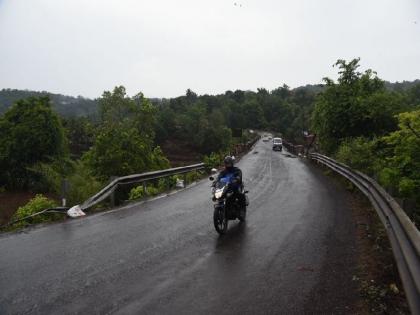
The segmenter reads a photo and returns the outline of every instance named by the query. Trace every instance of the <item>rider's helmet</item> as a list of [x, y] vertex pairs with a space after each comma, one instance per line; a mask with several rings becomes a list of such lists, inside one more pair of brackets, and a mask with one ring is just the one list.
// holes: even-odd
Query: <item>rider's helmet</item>
[[233, 168], [234, 163], [234, 159], [230, 156], [226, 156], [224, 159], [224, 165], [226, 169], [230, 169]]

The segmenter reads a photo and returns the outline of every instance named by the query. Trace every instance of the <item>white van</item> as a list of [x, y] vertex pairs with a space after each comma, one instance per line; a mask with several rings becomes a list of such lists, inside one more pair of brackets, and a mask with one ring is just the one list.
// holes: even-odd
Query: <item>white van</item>
[[277, 137], [275, 138], [273, 138], [273, 151], [282, 151], [282, 139]]

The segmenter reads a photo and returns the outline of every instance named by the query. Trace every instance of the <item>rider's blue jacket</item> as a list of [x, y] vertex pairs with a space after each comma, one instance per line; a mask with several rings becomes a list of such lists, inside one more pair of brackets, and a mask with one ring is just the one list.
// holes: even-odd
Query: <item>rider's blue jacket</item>
[[234, 185], [238, 188], [240, 188], [242, 184], [242, 172], [239, 168], [235, 167], [230, 167], [232, 168], [226, 168], [218, 174], [217, 181], [221, 179], [226, 177], [230, 178], [230, 182], [235, 179], [238, 182]]

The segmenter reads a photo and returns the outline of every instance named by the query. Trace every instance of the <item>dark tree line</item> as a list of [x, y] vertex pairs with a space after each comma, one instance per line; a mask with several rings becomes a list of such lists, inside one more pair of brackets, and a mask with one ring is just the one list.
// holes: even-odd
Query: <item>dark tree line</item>
[[227, 147], [231, 141], [231, 131], [248, 129], [269, 130], [280, 134], [292, 140], [300, 139], [303, 131], [309, 129], [311, 111], [318, 89], [300, 88], [292, 90], [287, 86], [283, 86], [271, 91], [261, 88], [257, 92], [236, 90], [237, 91], [227, 91], [223, 94], [217, 95], [199, 95], [187, 89], [186, 95], [171, 99], [154, 100], [154, 102], [159, 109], [156, 130], [157, 142], [161, 143], [169, 139], [175, 139], [192, 142], [198, 151], [207, 154]]

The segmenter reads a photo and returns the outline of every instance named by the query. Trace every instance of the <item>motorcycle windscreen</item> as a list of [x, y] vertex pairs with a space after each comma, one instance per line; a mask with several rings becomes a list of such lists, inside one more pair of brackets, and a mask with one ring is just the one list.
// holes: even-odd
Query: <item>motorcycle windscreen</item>
[[227, 174], [223, 177], [221, 177], [216, 185], [217, 188], [220, 188], [225, 186], [230, 183], [231, 183], [231, 182], [233, 178], [233, 174]]

